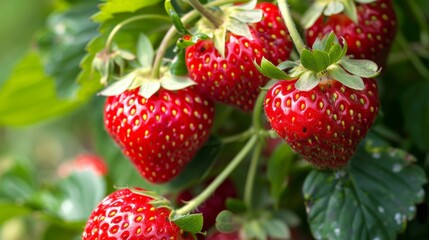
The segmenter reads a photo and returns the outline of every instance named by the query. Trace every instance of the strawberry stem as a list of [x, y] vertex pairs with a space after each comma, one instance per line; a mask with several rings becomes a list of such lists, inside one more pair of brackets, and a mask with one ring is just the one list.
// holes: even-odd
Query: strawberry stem
[[243, 141], [247, 139], [254, 134], [254, 130], [251, 128], [243, 132], [236, 135], [231, 136], [223, 138], [221, 141], [222, 141], [222, 144], [227, 144], [240, 141]]
[[215, 28], [219, 28], [223, 23], [223, 21], [216, 16], [200, 3], [199, 0], [188, 0], [188, 2], [193, 8], [197, 10], [200, 14], [211, 22]]
[[106, 41], [105, 48], [105, 49], [110, 50], [111, 46], [113, 42], [113, 39], [120, 30], [120, 29], [126, 25], [135, 21], [150, 19], [158, 19], [167, 21], [171, 21], [172, 20], [168, 17], [157, 15], [138, 15], [140, 16], [135, 16], [127, 19], [121, 22], [115, 26], [109, 34], [109, 35]]
[[258, 168], [258, 164], [262, 150], [263, 143], [261, 139], [259, 138], [253, 153], [249, 168], [247, 175], [245, 186], [244, 195], [244, 201], [247, 206], [247, 207], [251, 208], [252, 206], [252, 202], [254, 183], [255, 179], [257, 170]]
[[204, 190], [196, 197], [190, 201], [185, 205], [177, 210], [175, 213], [177, 215], [185, 215], [191, 212], [200, 205], [208, 198], [212, 195], [212, 194], [226, 179], [235, 169], [242, 161], [253, 148], [255, 144], [258, 140], [258, 136], [256, 134], [250, 138], [246, 144], [234, 158], [218, 176], [212, 181], [208, 187]]
[[284, 20], [294, 44], [297, 49], [298, 53], [302, 53], [300, 52], [305, 49], [305, 45], [300, 35], [292, 18], [289, 8], [287, 4], [287, 0], [279, 0], [278, 2], [279, 8], [284, 19]]
[[[151, 78], [156, 79], [160, 78], [160, 70], [162, 63], [163, 58], [167, 50], [170, 45], [173, 38], [177, 33], [175, 26], [172, 26], [167, 32], [162, 41], [157, 51], [154, 62], [152, 67]], [[193, 10], [188, 13], [182, 17], [182, 21], [185, 25], [194, 19], [198, 17], [198, 12], [197, 10]], [[217, 0], [207, 4], [207, 6], [220, 6], [226, 4], [237, 2], [241, 1], [239, 0]]]

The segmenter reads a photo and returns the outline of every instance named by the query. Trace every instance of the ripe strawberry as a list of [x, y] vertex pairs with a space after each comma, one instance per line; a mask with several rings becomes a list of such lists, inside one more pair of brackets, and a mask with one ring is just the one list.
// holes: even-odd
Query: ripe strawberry
[[107, 166], [105, 162], [100, 156], [93, 154], [82, 154], [80, 155], [79, 155], [72, 161], [61, 164], [58, 169], [58, 175], [61, 177], [66, 177], [70, 175], [73, 171], [82, 171], [89, 170], [93, 171], [96, 175], [103, 176], [107, 174], [108, 170]]
[[169, 220], [171, 210], [165, 207], [156, 208], [151, 203], [154, 199], [144, 195], [133, 192], [128, 189], [122, 189], [114, 192], [105, 198], [95, 209], [91, 214], [86, 224], [82, 239], [85, 240], [110, 239], [126, 239], [130, 240], [145, 239], [149, 240], [170, 239], [180, 240], [189, 239], [193, 239], [191, 235], [183, 231], [175, 224]]
[[128, 90], [119, 95], [108, 97], [105, 106], [105, 126], [108, 132], [131, 160], [142, 176], [152, 183], [162, 183], [170, 180], [179, 174], [183, 168], [193, 157], [209, 136], [213, 122], [214, 112], [213, 103], [191, 87], [175, 91], [161, 89], [148, 99], [138, 94], [139, 88]]
[[[226, 209], [226, 200], [229, 198], [233, 198], [237, 196], [236, 190], [233, 183], [229, 178], [221, 184], [209, 198], [196, 209], [195, 213], [202, 213], [204, 218], [204, 222], [203, 226], [202, 231], [206, 231], [215, 224], [217, 215], [222, 211]], [[200, 192], [194, 193], [189, 188], [178, 195], [178, 203], [184, 203], [194, 198], [196, 194]], [[209, 183], [213, 180], [209, 180], [204, 183], [205, 186], [209, 185]]]
[[253, 39], [237, 35], [231, 32], [226, 33], [225, 53], [224, 58], [215, 47], [214, 40], [199, 40], [196, 44], [191, 46], [186, 49], [186, 64], [190, 77], [197, 83], [201, 91], [217, 101], [234, 106], [244, 111], [251, 111], [253, 107], [261, 86], [265, 85], [268, 79], [259, 73], [253, 64], [253, 61], [260, 62], [263, 57], [277, 63], [288, 59], [292, 48], [292, 42], [289, 36], [276, 5], [269, 3], [263, 3], [256, 5], [256, 9], [261, 9], [263, 13], [263, 17], [261, 21], [251, 24], [249, 29]]
[[397, 27], [396, 15], [391, 0], [378, 0], [367, 4], [356, 3], [357, 13], [357, 23], [353, 22], [345, 13], [340, 13], [329, 16], [320, 16], [306, 31], [306, 36], [308, 44], [313, 44], [318, 36], [320, 38], [333, 30], [338, 37], [343, 37], [346, 41], [348, 45], [348, 53], [358, 59], [369, 59], [374, 61], [380, 66], [384, 66], [392, 43], [396, 33]]
[[295, 80], [277, 82], [267, 93], [264, 108], [269, 121], [274, 130], [297, 152], [305, 159], [320, 168], [342, 168], [354, 153], [359, 142], [364, 137], [374, 121], [379, 108], [378, 92], [375, 79], [364, 79], [364, 90], [355, 90], [347, 87], [334, 79], [321, 81], [316, 87], [309, 91], [300, 91], [295, 88]]

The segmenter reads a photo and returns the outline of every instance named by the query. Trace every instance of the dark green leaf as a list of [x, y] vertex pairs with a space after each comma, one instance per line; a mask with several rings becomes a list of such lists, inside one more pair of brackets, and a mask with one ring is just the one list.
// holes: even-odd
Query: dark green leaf
[[390, 148], [373, 148], [367, 145], [364, 149], [362, 145], [346, 169], [333, 172], [314, 170], [308, 176], [304, 184], [303, 190], [306, 202], [311, 229], [315, 238], [326, 239], [396, 239], [396, 233], [403, 231], [407, 221], [413, 218], [416, 212], [415, 204], [424, 200], [424, 191], [422, 186], [427, 181], [424, 171], [419, 167], [413, 164], [413, 157], [401, 150]]
[[240, 199], [228, 198], [226, 202], [226, 208], [232, 212], [237, 213], [242, 213], [248, 210], [246, 204], [241, 200]]
[[237, 224], [234, 213], [231, 212], [227, 210], [224, 210], [217, 215], [216, 220], [216, 228], [221, 232], [232, 232], [237, 229]]
[[39, 47], [45, 69], [47, 74], [55, 79], [57, 94], [62, 97], [71, 97], [75, 94], [75, 90], [79, 87], [76, 83], [76, 79], [80, 71], [80, 61], [85, 55], [85, 47], [90, 40], [97, 35], [97, 24], [91, 21], [90, 18], [97, 10], [96, 5], [92, 2], [73, 5], [68, 11], [53, 14], [49, 17], [46, 28], [39, 39]]
[[268, 179], [270, 182], [270, 193], [276, 205], [279, 206], [281, 197], [286, 188], [288, 181], [288, 174], [290, 170], [293, 158], [296, 157], [294, 153], [288, 145], [284, 144], [279, 144], [272, 154], [268, 160], [268, 170], [267, 168]]
[[260, 72], [264, 75], [269, 78], [281, 80], [290, 79], [290, 76], [282, 70], [277, 67], [272, 63], [264, 57], [263, 57], [261, 61], [261, 65], [259, 66], [255, 61], [254, 64]]
[[166, 184], [166, 187], [173, 189], [179, 189], [184, 187], [195, 181], [205, 178], [210, 171], [213, 166], [218, 155], [222, 147], [220, 139], [214, 136], [211, 136], [204, 146], [199, 150], [197, 154], [191, 162], [187, 164], [184, 170], [175, 178], [170, 182]]
[[180, 218], [174, 219], [173, 218], [173, 222], [185, 231], [192, 233], [197, 233], [201, 232], [203, 225], [203, 215], [201, 214], [189, 214], [189, 215], [178, 217]]
[[23, 203], [28, 203], [34, 196], [37, 192], [38, 184], [36, 177], [36, 173], [33, 165], [21, 160], [16, 161], [16, 162], [0, 176], [0, 199], [4, 201], [16, 202]]
[[411, 87], [405, 92], [401, 100], [402, 111], [404, 112], [405, 123], [405, 127], [416, 144], [421, 150], [429, 151], [429, 99], [428, 95], [429, 91], [429, 83], [424, 83], [422, 84], [418, 84]]
[[309, 70], [316, 72], [320, 72], [326, 69], [330, 64], [329, 56], [326, 52], [317, 50], [313, 50], [311, 51], [307, 49], [304, 49], [301, 53], [301, 62], [304, 67]]
[[17, 66], [8, 80], [0, 90], [0, 125], [7, 125], [14, 126], [30, 124], [55, 116], [69, 112], [77, 107], [78, 102], [59, 99], [56, 94], [54, 80], [44, 74], [43, 66], [41, 64], [40, 57], [35, 53], [31, 53], [23, 58]]

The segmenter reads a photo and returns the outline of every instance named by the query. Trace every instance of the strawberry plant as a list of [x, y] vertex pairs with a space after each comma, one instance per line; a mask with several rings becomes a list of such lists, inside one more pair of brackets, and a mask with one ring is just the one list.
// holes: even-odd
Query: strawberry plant
[[[429, 151], [429, 100], [427, 96], [429, 76], [429, 4], [425, 1], [374, 0], [290, 1], [193, 0], [107, 1], [57, 0], [39, 5], [43, 18], [32, 29], [31, 48], [18, 54], [11, 46], [22, 42], [10, 32], [3, 34], [10, 45], [1, 48], [7, 57], [1, 57], [0, 86], [0, 239], [130, 239], [232, 239], [236, 240], [295, 239], [427, 239], [429, 220], [427, 186]], [[20, 18], [38, 12], [36, 7], [29, 12], [12, 11]], [[13, 32], [29, 32], [17, 22]], [[13, 15], [0, 14], [9, 23]]]

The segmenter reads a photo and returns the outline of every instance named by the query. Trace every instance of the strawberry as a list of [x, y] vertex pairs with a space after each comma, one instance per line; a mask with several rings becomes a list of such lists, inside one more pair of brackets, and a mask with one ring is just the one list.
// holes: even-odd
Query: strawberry
[[104, 160], [100, 156], [93, 154], [83, 154], [79, 155], [72, 161], [61, 164], [58, 169], [58, 175], [61, 177], [66, 177], [72, 173], [70, 172], [77, 171], [83, 171], [88, 170], [93, 171], [96, 175], [103, 176], [107, 175], [108, 169], [106, 164]]
[[193, 157], [209, 136], [213, 122], [214, 110], [212, 102], [193, 88], [193, 87], [173, 91], [161, 89], [147, 99], [139, 94], [139, 88], [128, 90], [118, 95], [108, 97], [105, 106], [105, 126], [108, 132], [129, 158], [142, 176], [152, 183], [161, 183], [169, 181], [180, 173], [184, 167]]
[[[226, 209], [226, 200], [229, 198], [233, 198], [237, 196], [236, 190], [233, 182], [229, 179], [227, 179], [219, 186], [211, 196], [194, 211], [196, 213], [202, 213], [204, 218], [204, 222], [202, 230], [205, 231], [209, 229], [210, 227], [214, 226], [216, 219], [217, 215], [222, 211]], [[189, 201], [194, 198], [196, 194], [191, 191], [193, 189], [187, 189], [183, 191], [178, 195], [178, 202], [183, 203]], [[207, 187], [212, 180], [209, 180], [203, 184]]]
[[320, 82], [316, 87], [309, 91], [298, 91], [295, 86], [296, 80], [277, 82], [267, 93], [264, 108], [268, 119], [273, 129], [297, 152], [305, 159], [320, 168], [330, 168], [334, 169], [343, 167], [354, 153], [358, 144], [371, 126], [375, 119], [379, 108], [378, 92], [375, 79], [364, 79], [364, 90], [358, 90], [352, 89], [335, 80], [331, 79]]
[[261, 86], [263, 86], [269, 80], [258, 72], [253, 63], [255, 61], [259, 63], [263, 57], [278, 63], [289, 58], [292, 47], [292, 42], [289, 36], [286, 27], [281, 19], [279, 11], [276, 5], [269, 3], [260, 3], [254, 7], [254, 10], [261, 12], [262, 19], [255, 23], [244, 25], [249, 27], [249, 36], [239, 35], [229, 31], [224, 35], [220, 36], [224, 38], [220, 47], [216, 45], [217, 41], [215, 39], [201, 40], [186, 49], [186, 64], [190, 77], [198, 84], [198, 88], [203, 92], [215, 100], [233, 106], [244, 111], [251, 111], [253, 107]]
[[397, 30], [397, 23], [394, 8], [391, 0], [376, 0], [371, 3], [366, 4], [362, 3], [356, 3], [356, 18], [355, 22], [351, 16], [346, 14], [347, 11], [342, 12], [328, 16], [321, 16], [312, 24], [307, 23], [306, 36], [308, 44], [312, 45], [318, 36], [320, 38], [333, 30], [338, 37], [343, 37], [346, 41], [348, 45], [348, 53], [358, 59], [369, 59], [374, 61], [380, 66], [384, 66], [394, 38]]
[[95, 209], [91, 214], [86, 224], [82, 238], [84, 240], [111, 239], [126, 239], [130, 240], [143, 239], [151, 240], [168, 239], [182, 240], [189, 239], [193, 239], [192, 235], [183, 231], [174, 223], [169, 220], [169, 216], [171, 212], [170, 208], [162, 207], [156, 207], [151, 204], [154, 198], [134, 192], [129, 189], [122, 189], [114, 192], [105, 198]]

